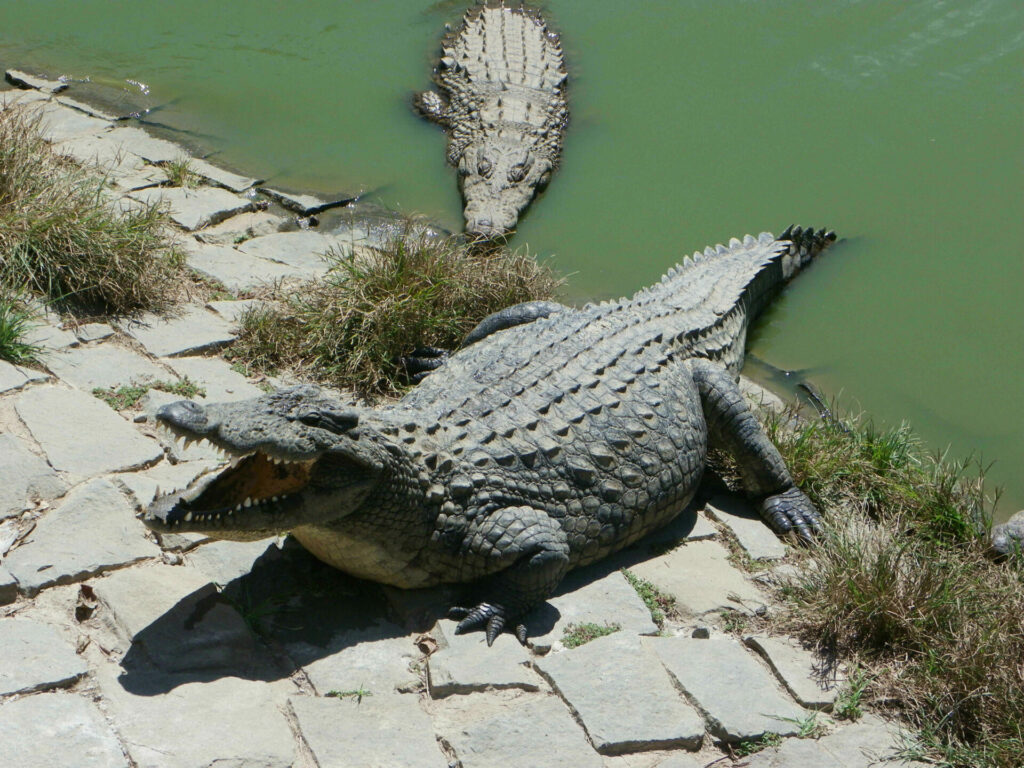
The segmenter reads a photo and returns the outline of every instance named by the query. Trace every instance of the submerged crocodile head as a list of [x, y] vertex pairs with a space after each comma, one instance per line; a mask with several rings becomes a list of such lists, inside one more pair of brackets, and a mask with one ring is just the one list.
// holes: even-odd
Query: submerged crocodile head
[[360, 427], [360, 411], [346, 408], [322, 396], [316, 387], [295, 387], [243, 402], [203, 405], [187, 400], [166, 405], [158, 411], [156, 419], [187, 443], [197, 440], [207, 441], [228, 454], [232, 462], [221, 470], [202, 477], [183, 492], [159, 496], [141, 518], [148, 527], [159, 532], [201, 532], [215, 538], [238, 540], [260, 539], [304, 525], [320, 525], [350, 515], [386, 477], [400, 450], [376, 430]]
[[520, 213], [531, 201], [537, 190], [547, 184], [553, 168], [552, 160], [522, 136], [497, 135], [487, 137], [466, 147], [457, 163], [465, 206], [464, 213], [467, 234], [488, 238], [501, 237], [514, 229]]

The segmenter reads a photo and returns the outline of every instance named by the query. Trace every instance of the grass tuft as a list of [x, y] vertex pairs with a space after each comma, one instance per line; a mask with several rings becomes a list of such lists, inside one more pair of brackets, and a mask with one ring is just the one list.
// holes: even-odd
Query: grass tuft
[[39, 133], [39, 113], [28, 107], [14, 107], [0, 111], [0, 255], [0, 285], [9, 289], [27, 289], [43, 295], [60, 307], [91, 313], [119, 314], [139, 309], [164, 308], [176, 291], [181, 262], [170, 243], [165, 210], [154, 205], [117, 213], [104, 192], [105, 179], [55, 152]]
[[240, 319], [241, 334], [231, 350], [232, 357], [266, 373], [289, 367], [329, 385], [353, 390], [365, 397], [399, 393], [404, 386], [399, 358], [419, 346], [453, 347], [486, 315], [519, 302], [550, 298], [560, 281], [526, 254], [502, 250], [487, 258], [474, 257], [465, 245], [408, 236], [394, 239], [384, 249], [351, 257], [333, 250], [327, 254], [331, 269], [323, 279], [312, 281], [277, 295], [278, 304], [255, 307]]
[[677, 615], [677, 610], [675, 598], [662, 592], [652, 583], [638, 576], [627, 569], [623, 569], [622, 573], [644, 603], [650, 612], [652, 619], [659, 629], [664, 629], [666, 617], [672, 617]]
[[199, 186], [201, 182], [201, 178], [191, 167], [191, 160], [184, 157], [180, 159], [163, 163], [162, 166], [167, 176], [169, 184], [174, 187], [189, 188], [193, 188]]
[[814, 547], [795, 556], [807, 559], [802, 575], [780, 589], [789, 606], [779, 626], [817, 644], [825, 657], [845, 662], [856, 669], [836, 707], [836, 716], [857, 718], [866, 702], [893, 709], [917, 727], [921, 754], [939, 765], [1006, 768], [1024, 765], [1024, 570], [1019, 563], [992, 563], [987, 554], [991, 502], [983, 492], [983, 472], [968, 472], [969, 464], [927, 455], [906, 425], [885, 431], [854, 419], [849, 433], [822, 421], [787, 430], [787, 415], [769, 418], [768, 430], [800, 485], [826, 514], [826, 532]]
[[37, 357], [41, 350], [38, 346], [23, 340], [33, 326], [33, 314], [16, 295], [0, 292], [0, 359], [15, 364], [31, 364], [37, 362]]
[[158, 380], [138, 385], [134, 384], [122, 386], [116, 389], [94, 388], [92, 394], [105, 402], [112, 408], [116, 410], [122, 410], [134, 407], [150, 389], [171, 393], [189, 399], [199, 396], [205, 396], [205, 390], [186, 377], [182, 380], [175, 382]]
[[595, 623], [571, 623], [564, 628], [562, 640], [563, 645], [569, 649], [578, 647], [600, 637], [620, 631], [622, 626], [617, 623], [599, 625]]

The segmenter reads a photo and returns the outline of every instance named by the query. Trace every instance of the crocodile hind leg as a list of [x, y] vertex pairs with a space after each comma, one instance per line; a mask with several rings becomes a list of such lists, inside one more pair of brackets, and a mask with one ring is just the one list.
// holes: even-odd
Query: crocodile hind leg
[[[568, 309], [563, 305], [548, 301], [532, 301], [518, 304], [502, 309], [487, 316], [466, 336], [458, 348], [464, 348], [485, 338], [496, 332], [544, 318], [556, 312]], [[411, 355], [400, 359], [401, 363], [410, 379], [414, 383], [419, 383], [431, 372], [441, 367], [450, 355], [452, 351], [436, 347], [421, 347], [414, 350]]]
[[552, 594], [568, 569], [569, 559], [569, 545], [563, 530], [546, 512], [527, 507], [510, 507], [499, 509], [474, 521], [464, 537], [461, 555], [464, 566], [468, 572], [492, 571], [493, 575], [484, 581], [481, 593], [487, 597], [473, 607], [452, 607], [451, 617], [461, 619], [456, 629], [457, 634], [484, 627], [489, 647], [506, 625], [515, 626], [515, 634], [521, 643], [526, 643], [526, 626], [516, 621]]
[[709, 436], [709, 446], [723, 449], [737, 461], [746, 492], [759, 503], [759, 513], [776, 533], [783, 534], [795, 531], [801, 539], [809, 540], [822, 528], [819, 514], [805, 494], [796, 487], [781, 455], [768, 439], [744, 398], [731, 374], [723, 366], [704, 359], [692, 359], [688, 364], [699, 392]]
[[516, 304], [493, 313], [484, 318], [465, 338], [459, 348], [464, 348], [485, 338], [496, 332], [544, 318], [556, 312], [568, 309], [563, 305], [555, 302], [545, 301], [532, 301]]

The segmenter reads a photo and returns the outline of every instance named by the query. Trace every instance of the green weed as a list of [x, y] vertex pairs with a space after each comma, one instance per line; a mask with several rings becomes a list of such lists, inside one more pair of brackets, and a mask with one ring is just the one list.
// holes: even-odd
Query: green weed
[[652, 583], [637, 576], [627, 569], [623, 569], [622, 572], [624, 576], [645, 604], [650, 612], [652, 619], [659, 629], [663, 629], [666, 617], [673, 616], [677, 613], [675, 598], [662, 592]]
[[17, 297], [0, 293], [0, 359], [15, 364], [30, 364], [36, 362], [41, 348], [24, 340], [26, 335], [33, 326], [33, 315]]
[[575, 648], [600, 637], [608, 635], [621, 630], [621, 625], [616, 623], [600, 625], [593, 623], [571, 623], [565, 627], [562, 639], [563, 645], [567, 648]]

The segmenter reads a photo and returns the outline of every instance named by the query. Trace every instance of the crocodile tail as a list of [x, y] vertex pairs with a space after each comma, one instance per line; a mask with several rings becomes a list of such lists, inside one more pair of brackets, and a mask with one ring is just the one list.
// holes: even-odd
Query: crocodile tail
[[819, 254], [836, 240], [836, 234], [832, 231], [824, 229], [803, 228], [791, 225], [774, 240], [779, 247], [777, 254], [772, 260], [778, 266], [773, 268], [771, 264], [760, 270], [748, 284], [742, 299], [745, 306], [748, 322], [758, 316], [776, 295], [783, 285], [794, 277]]
[[833, 232], [790, 226], [778, 237], [766, 232], [756, 237], [748, 235], [742, 240], [733, 238], [728, 245], [718, 245], [696, 253], [668, 271], [660, 283], [637, 294], [632, 301], [637, 303], [658, 305], [670, 309], [684, 328], [688, 355], [717, 360], [738, 375], [745, 350], [746, 333], [749, 322], [761, 312], [783, 285], [837, 238]]

